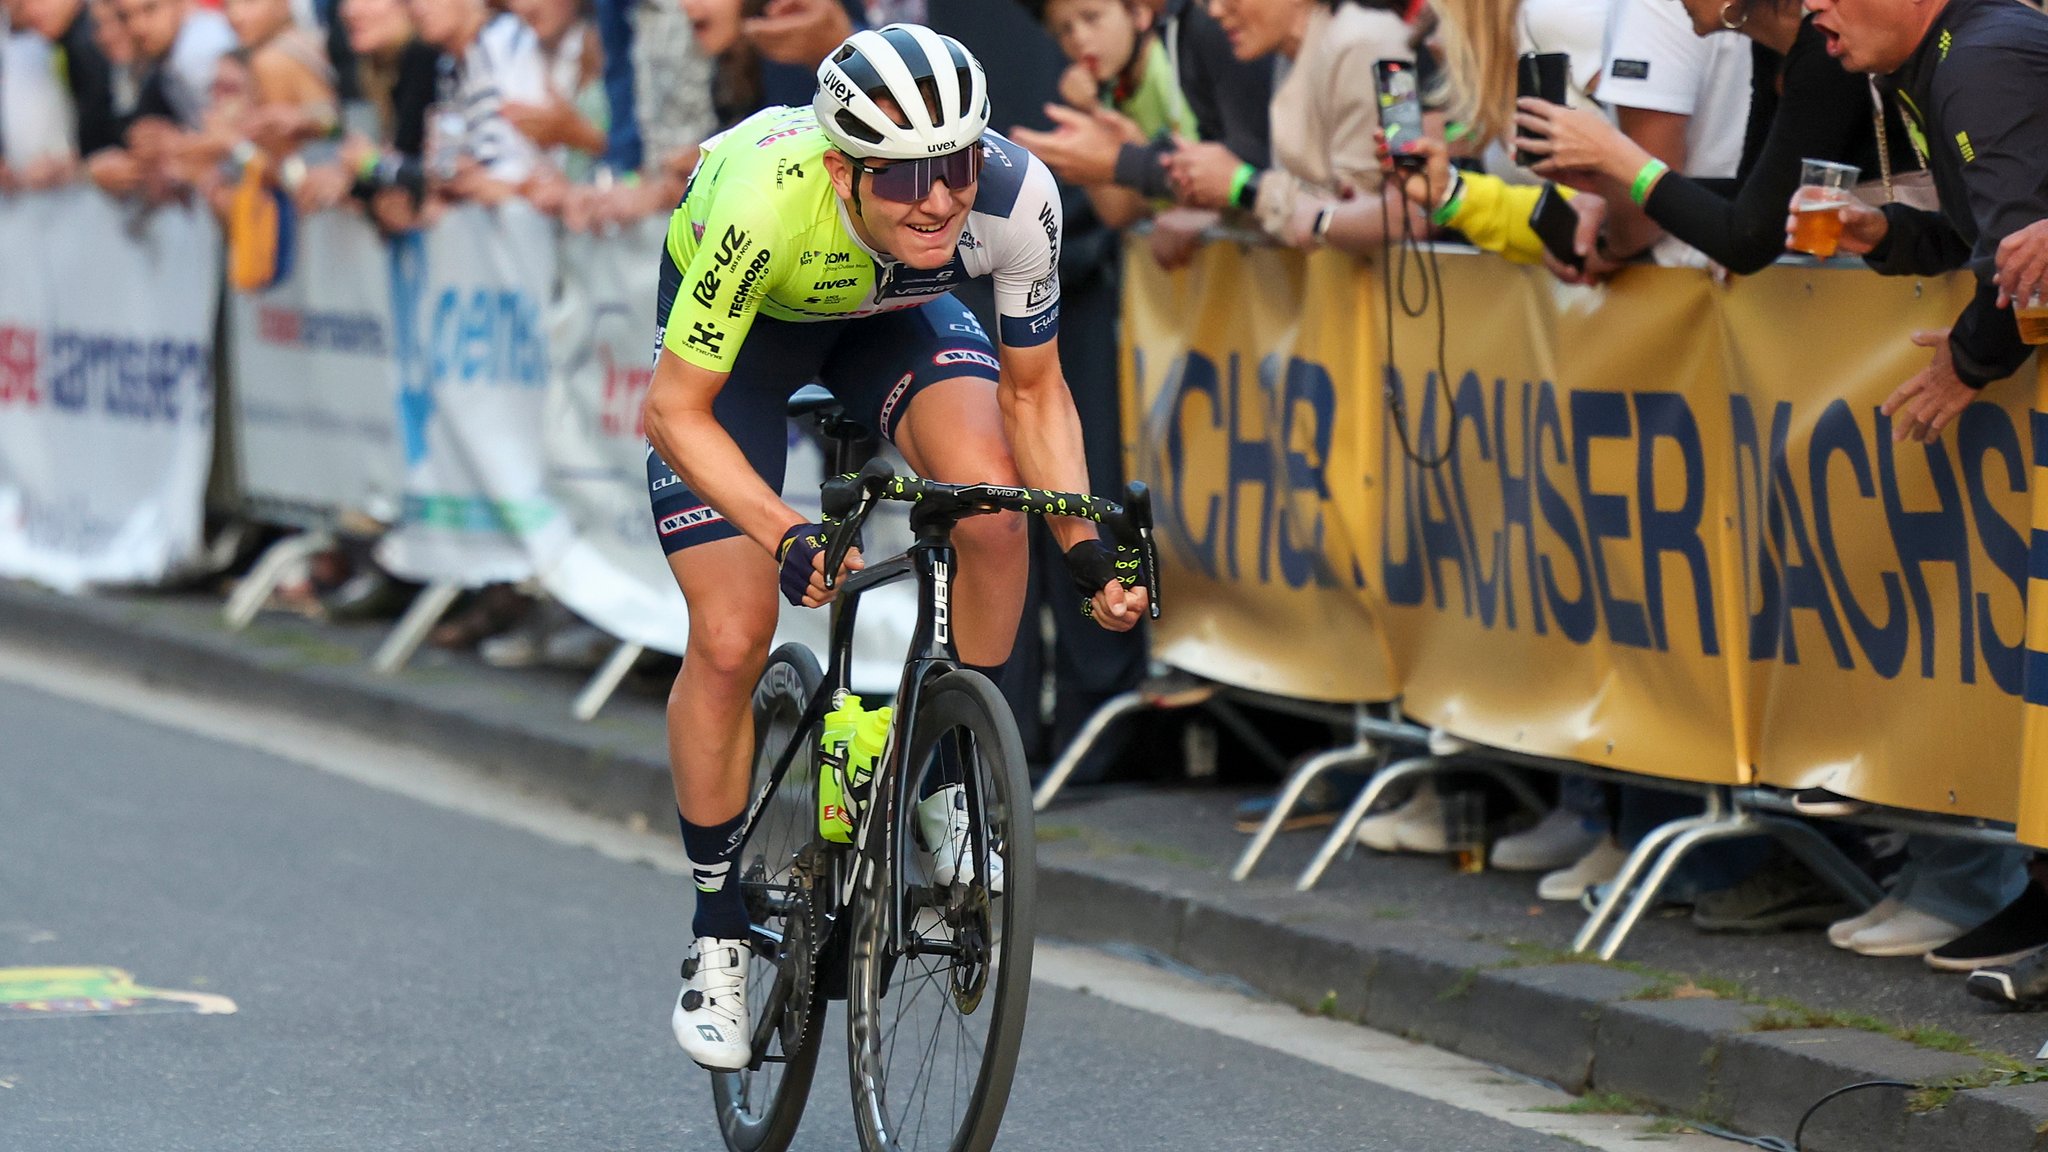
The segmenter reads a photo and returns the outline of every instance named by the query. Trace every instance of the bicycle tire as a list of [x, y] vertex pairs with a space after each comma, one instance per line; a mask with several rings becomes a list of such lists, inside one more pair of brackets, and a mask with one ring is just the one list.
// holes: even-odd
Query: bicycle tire
[[[796, 1047], [782, 1051], [782, 1063], [760, 1062], [750, 1071], [711, 1073], [720, 1131], [730, 1152], [784, 1152], [792, 1142], [803, 1114], [819, 1053], [825, 1004], [813, 981], [782, 1006], [772, 1003], [775, 984], [791, 959], [787, 951], [764, 957], [758, 935], [755, 955], [749, 963], [748, 994], [749, 1020], [757, 1028], [763, 1012], [801, 1011]], [[763, 807], [757, 824], [734, 867], [734, 875], [746, 886], [750, 921], [788, 940], [793, 919], [789, 902], [777, 903], [778, 889], [790, 885], [795, 857], [817, 841], [816, 758], [812, 747], [798, 751], [775, 793]], [[797, 731], [804, 709], [823, 679], [816, 657], [802, 644], [787, 644], [773, 651], [755, 689], [752, 702], [755, 744], [752, 796], [766, 787], [777, 759]], [[789, 1043], [785, 1017], [770, 1029], [771, 1052]]]
[[[944, 753], [953, 732], [971, 733], [973, 755], [956, 757], [974, 770], [992, 833], [988, 844], [1004, 853], [1004, 891], [992, 894], [980, 880], [935, 889], [907, 827], [875, 829], [904, 849], [904, 889], [898, 890], [876, 851], [861, 861], [850, 913], [848, 1045], [856, 1131], [865, 1152], [987, 1152], [996, 1138], [1014, 1076], [1029, 992], [1035, 897], [1035, 836], [1028, 775], [1014, 720], [997, 688], [978, 672], [957, 669], [933, 680], [911, 721], [904, 796], [917, 797], [921, 778]], [[988, 962], [978, 968], [954, 958], [890, 955], [885, 934], [887, 900], [907, 909], [911, 935], [960, 947], [979, 930], [987, 937]], [[935, 1099], [937, 1053], [950, 1033], [959, 1040], [945, 1091], [954, 1119], [933, 1121]], [[899, 1055], [913, 1061], [929, 1051], [934, 1068], [919, 1068], [892, 1100], [890, 1084], [905, 1084]], [[922, 1003], [937, 1019], [930, 1028], [904, 1018]], [[949, 911], [911, 904], [945, 891]], [[986, 1036], [976, 1045], [967, 1018], [986, 1023]], [[972, 1082], [962, 1085], [963, 1055], [971, 1069]], [[948, 1009], [957, 1009], [957, 1026], [947, 1030]]]

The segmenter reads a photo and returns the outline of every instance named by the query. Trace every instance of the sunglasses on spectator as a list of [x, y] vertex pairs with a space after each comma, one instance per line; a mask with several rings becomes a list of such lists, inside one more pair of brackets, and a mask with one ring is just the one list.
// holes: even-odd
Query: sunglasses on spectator
[[914, 204], [926, 198], [935, 182], [943, 181], [952, 190], [957, 191], [977, 181], [983, 163], [983, 148], [977, 143], [966, 148], [931, 158], [897, 161], [884, 166], [873, 166], [856, 157], [846, 157], [857, 171], [872, 176], [871, 189], [875, 196], [897, 203]]

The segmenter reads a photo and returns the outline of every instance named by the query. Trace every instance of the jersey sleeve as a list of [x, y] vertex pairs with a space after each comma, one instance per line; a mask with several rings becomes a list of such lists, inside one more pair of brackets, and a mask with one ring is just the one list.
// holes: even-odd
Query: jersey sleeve
[[695, 236], [695, 254], [685, 261], [689, 237], [697, 227], [686, 210], [673, 215], [667, 242], [670, 259], [684, 270], [663, 329], [663, 346], [691, 364], [716, 372], [730, 372], [763, 299], [788, 269], [787, 244], [772, 200], [746, 181], [717, 187], [701, 234]]
[[1060, 297], [1059, 264], [1063, 231], [1063, 208], [1055, 178], [1044, 163], [1031, 156], [1014, 207], [1003, 222], [1001, 248], [991, 272], [1002, 346], [1025, 347], [1046, 343], [1057, 335]]

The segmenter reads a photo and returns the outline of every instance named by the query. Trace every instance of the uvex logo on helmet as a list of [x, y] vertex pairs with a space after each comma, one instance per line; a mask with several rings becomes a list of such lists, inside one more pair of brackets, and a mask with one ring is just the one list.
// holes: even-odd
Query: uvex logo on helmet
[[[980, 64], [959, 42], [920, 25], [894, 24], [852, 35], [820, 64], [813, 109], [820, 125], [837, 148], [856, 158], [912, 160], [954, 151], [978, 141], [988, 125], [989, 104], [986, 80]], [[856, 91], [868, 99], [855, 99]]]

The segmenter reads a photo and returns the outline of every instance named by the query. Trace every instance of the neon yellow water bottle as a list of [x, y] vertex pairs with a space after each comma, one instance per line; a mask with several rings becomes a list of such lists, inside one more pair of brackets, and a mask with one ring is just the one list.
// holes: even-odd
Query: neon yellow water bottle
[[855, 819], [848, 793], [846, 768], [850, 749], [865, 714], [859, 695], [843, 692], [838, 695], [836, 706], [823, 717], [821, 739], [821, 753], [818, 770], [819, 829], [822, 838], [837, 843], [851, 843]]
[[849, 792], [856, 810], [865, 801], [869, 783], [880, 761], [888, 739], [893, 712], [891, 707], [884, 706], [863, 714], [857, 726], [846, 755], [846, 777], [850, 785]]

